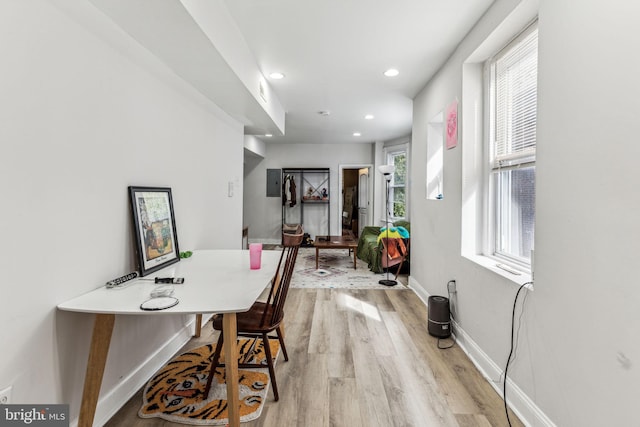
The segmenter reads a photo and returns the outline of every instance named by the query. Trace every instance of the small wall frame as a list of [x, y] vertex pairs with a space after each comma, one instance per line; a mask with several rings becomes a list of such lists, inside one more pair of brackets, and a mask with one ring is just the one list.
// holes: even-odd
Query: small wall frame
[[139, 187], [129, 186], [129, 193], [140, 274], [144, 276], [172, 264], [180, 261], [179, 250], [175, 221], [171, 189], [159, 187]]

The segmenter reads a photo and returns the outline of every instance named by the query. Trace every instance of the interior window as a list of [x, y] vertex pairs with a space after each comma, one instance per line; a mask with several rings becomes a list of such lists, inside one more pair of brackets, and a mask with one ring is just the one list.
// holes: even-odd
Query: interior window
[[407, 153], [405, 149], [404, 150], [391, 152], [387, 156], [388, 164], [393, 164], [395, 167], [395, 171], [389, 185], [389, 206], [390, 210], [389, 215], [391, 220], [406, 219], [408, 211], [407, 210], [407, 200], [406, 196], [407, 192], [406, 186], [407, 170]]
[[534, 22], [513, 41], [487, 62], [489, 103], [488, 125], [489, 131], [488, 186], [490, 209], [488, 229], [492, 230], [490, 238], [493, 255], [524, 266], [530, 266], [531, 251], [533, 248], [535, 225], [536, 125], [537, 119], [537, 85], [538, 33], [537, 26]]

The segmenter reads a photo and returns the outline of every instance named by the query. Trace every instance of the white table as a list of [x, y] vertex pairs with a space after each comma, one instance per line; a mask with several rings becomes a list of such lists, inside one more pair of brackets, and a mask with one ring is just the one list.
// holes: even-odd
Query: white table
[[185, 277], [184, 285], [174, 285], [175, 291], [174, 295], [180, 303], [168, 309], [156, 311], [145, 311], [140, 309], [140, 304], [150, 298], [150, 292], [157, 286], [151, 281], [137, 279], [126, 283], [123, 289], [107, 289], [105, 286], [58, 305], [59, 310], [96, 314], [86, 373], [78, 427], [92, 427], [116, 315], [162, 316], [176, 314], [223, 313], [223, 332], [225, 336], [223, 350], [226, 363], [227, 393], [230, 426], [239, 427], [239, 412], [238, 371], [236, 354], [236, 313], [247, 311], [269, 283], [275, 271], [281, 251], [262, 251], [262, 269], [249, 270], [249, 252], [245, 250], [205, 250], [194, 252], [193, 256], [143, 278], [166, 277]]

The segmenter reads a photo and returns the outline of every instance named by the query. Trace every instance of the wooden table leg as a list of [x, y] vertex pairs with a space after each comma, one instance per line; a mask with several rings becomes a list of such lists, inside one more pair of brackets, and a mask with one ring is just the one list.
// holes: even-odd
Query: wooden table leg
[[202, 314], [196, 314], [195, 324], [195, 328], [194, 337], [198, 338], [201, 336], [202, 318]]
[[319, 260], [318, 262], [319, 254], [319, 248], [316, 247], [315, 249], [316, 253], [316, 271], [319, 267]]
[[354, 270], [358, 269], [357, 268], [356, 255], [356, 251], [354, 248], [353, 252], [354, 260]]
[[226, 375], [227, 397], [229, 420], [229, 427], [240, 427], [239, 402], [239, 391], [238, 382], [239, 376], [238, 372], [237, 347], [237, 321], [235, 313], [225, 313], [223, 316], [223, 330], [224, 338], [223, 347]]
[[99, 395], [110, 344], [115, 318], [115, 314], [97, 314], [94, 322], [94, 326], [87, 365], [85, 376], [84, 387], [79, 417], [78, 427], [92, 427]]

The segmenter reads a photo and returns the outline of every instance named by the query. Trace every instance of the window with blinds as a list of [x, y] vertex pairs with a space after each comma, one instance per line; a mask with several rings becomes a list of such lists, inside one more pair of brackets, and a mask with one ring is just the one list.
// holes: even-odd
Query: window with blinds
[[495, 57], [491, 63], [491, 92], [493, 100], [492, 134], [493, 146], [493, 167], [497, 168], [517, 164], [530, 159], [535, 159], [536, 139], [537, 95], [537, 61], [538, 57], [537, 46], [538, 35], [537, 26], [533, 25]]
[[492, 229], [494, 234], [493, 255], [503, 258], [525, 267], [530, 266], [530, 253], [533, 248], [535, 224], [535, 164], [536, 150], [538, 33], [537, 26], [534, 22], [507, 46], [488, 61], [489, 81], [489, 139], [490, 143], [489, 156], [489, 195], [492, 202]]

